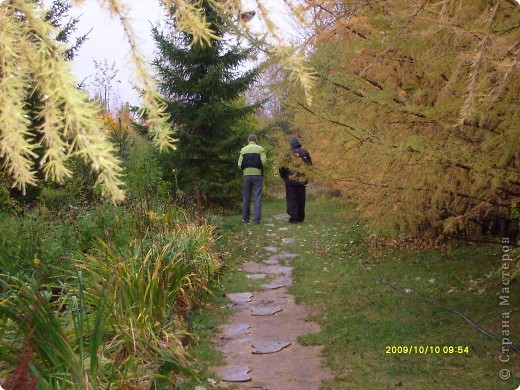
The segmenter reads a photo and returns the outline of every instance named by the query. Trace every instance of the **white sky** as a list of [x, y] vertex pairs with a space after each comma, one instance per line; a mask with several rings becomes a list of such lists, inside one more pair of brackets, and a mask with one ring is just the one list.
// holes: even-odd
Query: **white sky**
[[[83, 5], [74, 7], [71, 11], [71, 15], [80, 15], [80, 19], [77, 25], [77, 34], [80, 35], [92, 30], [89, 34], [88, 38], [79, 50], [72, 65], [73, 71], [79, 81], [86, 79], [87, 88], [93, 91], [91, 84], [94, 78], [95, 70], [93, 59], [100, 63], [106, 59], [110, 67], [114, 61], [118, 72], [116, 80], [121, 81], [114, 83], [114, 90], [111, 96], [118, 95], [122, 102], [128, 101], [132, 104], [138, 104], [139, 100], [138, 95], [132, 88], [133, 70], [128, 58], [129, 47], [128, 43], [124, 37], [123, 30], [118, 20], [112, 20], [107, 11], [100, 8], [99, 3], [95, 0], [86, 0]], [[162, 19], [162, 11], [158, 1], [151, 0], [137, 1], [125, 0], [131, 7], [130, 19], [138, 37], [141, 50], [151, 59], [153, 58], [154, 46], [151, 34], [151, 23], [155, 24]]]
[[[95, 90], [91, 85], [94, 78], [95, 70], [93, 59], [100, 63], [106, 59], [109, 65], [115, 62], [118, 73], [116, 78], [119, 82], [113, 84], [114, 89], [111, 95], [113, 103], [121, 103], [128, 101], [132, 104], [139, 104], [139, 97], [132, 87], [133, 71], [128, 59], [129, 46], [124, 37], [123, 31], [118, 20], [112, 20], [106, 10], [101, 9], [97, 0], [86, 0], [83, 5], [73, 7], [70, 12], [71, 16], [81, 15], [77, 27], [77, 35], [81, 35], [92, 29], [87, 40], [80, 49], [72, 65], [74, 73], [80, 81], [85, 80], [89, 90]], [[151, 61], [153, 57], [155, 49], [151, 34], [151, 23], [155, 25], [163, 20], [163, 11], [158, 0], [124, 0], [131, 9], [130, 16], [135, 31], [140, 40], [140, 48]], [[291, 25], [283, 5], [283, 1], [278, 0], [263, 0], [262, 3], [268, 8], [279, 27], [285, 31], [291, 30]], [[248, 11], [256, 8], [254, 0], [243, 0], [244, 10]], [[251, 22], [252, 27], [260, 30], [260, 24], [256, 15]], [[119, 96], [119, 101], [113, 101]]]

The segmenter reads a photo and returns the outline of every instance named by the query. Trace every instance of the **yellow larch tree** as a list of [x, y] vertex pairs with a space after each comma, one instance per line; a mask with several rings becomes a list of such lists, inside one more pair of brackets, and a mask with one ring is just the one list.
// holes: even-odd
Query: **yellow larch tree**
[[473, 0], [417, 1], [372, 1], [353, 4], [339, 1], [308, 1], [308, 8], [314, 16], [314, 34], [308, 40], [311, 63], [317, 73], [316, 87], [311, 91], [314, 103], [308, 104], [296, 93], [286, 102], [289, 112], [295, 116], [294, 125], [305, 137], [323, 181], [340, 190], [346, 200], [355, 202], [364, 216], [376, 226], [393, 231], [420, 234], [431, 231], [437, 237], [459, 233], [501, 232], [514, 235], [518, 220], [518, 202], [520, 198], [520, 104], [520, 79], [518, 69], [520, 50], [520, 5], [514, 1], [501, 0], [484, 2]]

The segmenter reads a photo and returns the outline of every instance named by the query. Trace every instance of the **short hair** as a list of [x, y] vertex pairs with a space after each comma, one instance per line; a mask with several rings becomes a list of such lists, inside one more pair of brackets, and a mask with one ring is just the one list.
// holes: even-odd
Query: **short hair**
[[256, 142], [257, 140], [257, 136], [253, 134], [250, 134], [248, 137], [248, 142]]

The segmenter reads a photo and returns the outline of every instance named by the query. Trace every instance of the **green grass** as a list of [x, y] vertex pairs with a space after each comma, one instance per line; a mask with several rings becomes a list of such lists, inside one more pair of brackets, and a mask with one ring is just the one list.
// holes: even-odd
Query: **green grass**
[[[380, 278], [438, 302], [443, 306], [458, 310], [491, 333], [500, 336], [503, 307], [499, 305], [500, 279], [496, 273], [501, 257], [500, 246], [477, 246], [465, 244], [454, 244], [436, 251], [424, 249], [400, 249], [380, 244], [375, 248], [369, 233], [358, 222], [357, 216], [332, 201], [325, 202], [317, 199], [309, 201], [305, 224], [289, 225], [285, 220], [273, 220], [274, 226], [241, 224], [239, 215], [229, 216], [224, 219], [222, 244], [232, 271], [221, 277], [221, 293], [251, 290], [255, 286], [236, 270], [243, 261], [265, 259], [264, 246], [272, 245], [273, 239], [265, 235], [270, 231], [281, 237], [298, 237], [297, 243], [284, 246], [284, 250], [301, 254], [293, 260], [295, 282], [290, 291], [309, 309], [310, 317], [322, 326], [321, 333], [301, 337], [301, 344], [324, 344], [323, 359], [336, 375], [325, 387], [332, 389], [370, 389], [393, 388], [398, 384], [414, 389], [515, 389], [520, 381], [518, 374], [519, 356], [511, 352], [509, 363], [500, 363], [501, 343], [482, 334], [451, 312], [408, 294], [403, 294], [380, 282]], [[451, 346], [468, 346], [469, 354], [387, 354], [385, 350], [388, 346]], [[280, 200], [264, 201], [263, 210], [264, 221], [273, 215], [285, 213], [285, 203]], [[512, 341], [520, 342], [520, 333], [513, 327], [519, 323], [518, 305], [514, 311], [514, 293], [512, 293], [511, 320]], [[508, 369], [514, 374], [508, 381], [501, 380], [498, 375], [501, 369]], [[289, 232], [280, 232], [277, 228], [290, 225]], [[520, 285], [511, 285], [512, 291], [520, 291]]]
[[[206, 386], [212, 382], [216, 376], [210, 368], [224, 363], [224, 361], [221, 353], [213, 349], [212, 338], [218, 331], [218, 326], [228, 318], [229, 313], [225, 311], [221, 310], [219, 306], [201, 309], [195, 312], [190, 315], [190, 327], [189, 331], [194, 335], [197, 342], [192, 345], [189, 352], [194, 359], [194, 369], [197, 375], [181, 377], [176, 369], [172, 365], [165, 363], [159, 371], [167, 377], [174, 375], [179, 378], [175, 384], [175, 388], [181, 390], [186, 390], [193, 389], [197, 386]], [[157, 390], [172, 390], [172, 384], [169, 379], [158, 379], [155, 383]], [[214, 303], [219, 303], [223, 305], [225, 300], [221, 297], [214, 298]]]

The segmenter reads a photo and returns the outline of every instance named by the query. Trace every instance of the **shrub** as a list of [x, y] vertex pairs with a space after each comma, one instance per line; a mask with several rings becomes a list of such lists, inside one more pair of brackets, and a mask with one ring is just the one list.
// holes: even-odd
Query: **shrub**
[[[118, 387], [142, 385], [157, 375], [158, 367], [166, 361], [186, 373], [193, 372], [192, 359], [184, 346], [193, 337], [186, 330], [186, 313], [199, 305], [210, 280], [220, 265], [213, 253], [215, 231], [202, 217], [191, 219], [190, 214], [172, 206], [169, 213], [151, 216], [143, 238], [124, 244], [116, 240], [103, 243], [77, 263], [73, 270], [60, 269], [60, 276], [43, 285], [23, 276], [19, 277], [0, 275], [1, 292], [0, 303], [0, 358], [9, 366], [0, 376], [9, 378], [9, 385], [20, 379], [25, 387], [31, 380], [49, 388], [94, 388], [110, 385]], [[102, 223], [108, 225], [111, 220], [111, 214], [105, 214], [106, 218]], [[101, 219], [100, 214], [92, 214], [93, 219]]]
[[21, 274], [41, 278], [50, 274], [52, 267], [57, 266], [63, 267], [66, 263], [70, 262], [71, 258], [79, 253], [76, 234], [69, 221], [67, 220], [57, 222], [44, 208], [24, 214], [0, 213], [0, 228], [2, 232], [0, 236], [0, 267], [5, 274]]

